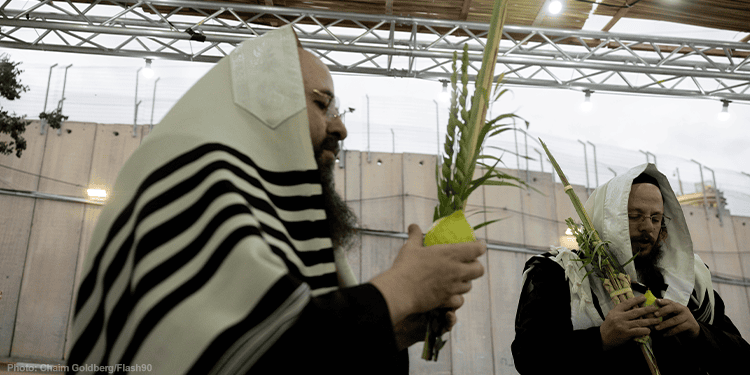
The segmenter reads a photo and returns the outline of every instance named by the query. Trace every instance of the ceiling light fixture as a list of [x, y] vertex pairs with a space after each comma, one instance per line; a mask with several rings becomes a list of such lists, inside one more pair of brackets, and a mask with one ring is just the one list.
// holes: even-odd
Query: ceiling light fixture
[[154, 72], [151, 66], [152, 60], [150, 59], [145, 59], [146, 61], [146, 65], [144, 69], [142, 71], [143, 76], [147, 79], [149, 79], [153, 77], [154, 76]]
[[731, 101], [724, 99], [721, 100], [723, 104], [721, 112], [718, 115], [718, 119], [721, 121], [727, 121], [731, 116], [731, 115], [728, 111], [728, 106]]
[[590, 112], [593, 107], [593, 105], [591, 101], [591, 94], [594, 92], [590, 90], [584, 90], [585, 96], [584, 102], [581, 105], [581, 109], [585, 112]]
[[549, 3], [548, 10], [551, 14], [559, 14], [562, 9], [562, 4], [559, 0], [554, 0]]
[[446, 79], [442, 79], [438, 81], [442, 83], [442, 90], [439, 96], [440, 101], [444, 102], [448, 102], [450, 100], [451, 96], [451, 95], [448, 91], [448, 84], [450, 81]]

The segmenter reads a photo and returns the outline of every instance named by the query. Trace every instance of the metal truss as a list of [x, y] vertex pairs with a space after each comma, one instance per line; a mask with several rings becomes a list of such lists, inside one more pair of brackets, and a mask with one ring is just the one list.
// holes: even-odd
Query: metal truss
[[[325, 10], [273, 7], [224, 2], [169, 0], [138, 1], [96, 0], [86, 3], [45, 0], [35, 2], [7, 0], [0, 8], [0, 47], [146, 58], [214, 62], [225, 56], [243, 40], [261, 35], [275, 27], [292, 24], [303, 46], [317, 54], [334, 72], [443, 80], [450, 77], [453, 53], [468, 44], [471, 74], [475, 74], [480, 65], [488, 24], [472, 22], [334, 12]], [[506, 84], [652, 95], [662, 95], [725, 100], [750, 101], [750, 44], [746, 43], [512, 26], [505, 26], [496, 72], [504, 72]]]

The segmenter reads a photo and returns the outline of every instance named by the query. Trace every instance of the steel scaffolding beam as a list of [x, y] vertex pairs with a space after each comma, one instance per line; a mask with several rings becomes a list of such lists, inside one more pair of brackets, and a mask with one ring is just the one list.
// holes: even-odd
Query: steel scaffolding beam
[[[321, 10], [274, 7], [222, 2], [170, 0], [152, 1], [96, 1], [91, 4], [44, 0], [37, 2], [7, 1], [0, 8], [0, 47], [77, 53], [208, 62], [218, 61], [244, 40], [262, 35], [271, 29], [269, 17], [279, 26], [289, 24], [294, 27], [303, 46], [317, 54], [334, 72], [432, 79], [449, 78], [453, 53], [468, 43], [471, 61], [481, 61], [488, 24], [473, 22], [334, 12]], [[750, 101], [750, 44], [746, 43], [513, 26], [505, 26], [496, 72], [504, 72], [507, 84], [625, 93]], [[475, 75], [479, 64], [473, 64], [470, 70]], [[26, 9], [11, 9], [18, 4]]]

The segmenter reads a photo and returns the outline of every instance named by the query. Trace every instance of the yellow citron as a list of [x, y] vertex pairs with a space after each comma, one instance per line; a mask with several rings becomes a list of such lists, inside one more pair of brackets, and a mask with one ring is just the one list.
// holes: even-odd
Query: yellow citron
[[436, 221], [425, 236], [424, 246], [430, 246], [440, 244], [450, 244], [477, 241], [472, 226], [468, 223], [462, 210], [458, 210], [451, 214]]
[[648, 291], [643, 295], [646, 297], [646, 300], [644, 304], [644, 307], [653, 305], [655, 303], [656, 299], [656, 298], [650, 290], [646, 290]]
[[[646, 298], [646, 300], [643, 305], [645, 307], [650, 306], [654, 304], [656, 300], [656, 298], [650, 290], [650, 288], [644, 295]], [[658, 318], [661, 323], [662, 319], [662, 318], [660, 317]]]

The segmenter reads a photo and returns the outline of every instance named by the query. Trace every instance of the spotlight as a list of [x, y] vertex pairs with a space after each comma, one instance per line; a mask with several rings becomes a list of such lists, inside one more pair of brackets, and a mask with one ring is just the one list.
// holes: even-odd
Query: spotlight
[[106, 197], [106, 191], [102, 189], [88, 189], [87, 192], [90, 199], [99, 200], [104, 200]]
[[438, 81], [442, 83], [442, 90], [439, 96], [440, 101], [445, 102], [446, 102], [450, 101], [451, 95], [449, 91], [448, 90], [448, 86], [449, 80], [445, 79], [442, 79]]
[[551, 14], [559, 14], [562, 9], [562, 4], [561, 2], [557, 0], [554, 0], [549, 4], [548, 9]]
[[722, 100], [721, 100], [723, 104], [721, 112], [718, 115], [718, 119], [721, 121], [727, 121], [731, 116], [731, 115], [728, 111], [728, 106], [731, 101], [724, 99]]
[[154, 76], [154, 72], [151, 66], [152, 60], [150, 59], [146, 59], [146, 65], [144, 69], [143, 67], [142, 73], [145, 78], [148, 79], [152, 78]]
[[591, 102], [591, 94], [594, 92], [590, 90], [584, 90], [585, 96], [584, 102], [581, 105], [581, 109], [585, 112], [589, 112], [593, 108], [593, 104]]

